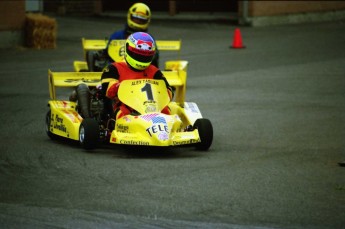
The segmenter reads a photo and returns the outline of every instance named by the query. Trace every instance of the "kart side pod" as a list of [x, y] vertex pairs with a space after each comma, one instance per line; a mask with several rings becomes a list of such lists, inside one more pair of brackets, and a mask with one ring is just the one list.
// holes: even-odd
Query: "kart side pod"
[[79, 140], [79, 127], [83, 119], [82, 118], [75, 109], [77, 103], [66, 101], [59, 101], [53, 100], [49, 101], [48, 105], [50, 108], [46, 115], [46, 131], [48, 135], [52, 138], [55, 136], [59, 136], [75, 140]]

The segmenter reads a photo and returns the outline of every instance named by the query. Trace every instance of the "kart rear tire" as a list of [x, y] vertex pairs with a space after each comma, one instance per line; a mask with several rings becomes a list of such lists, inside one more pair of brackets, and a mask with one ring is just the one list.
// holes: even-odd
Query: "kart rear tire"
[[46, 132], [49, 138], [53, 140], [57, 139], [57, 135], [53, 134], [50, 130], [51, 124], [51, 110], [49, 110], [46, 115], [45, 127], [46, 131]]
[[88, 51], [86, 54], [88, 68], [89, 72], [94, 72], [95, 70], [94, 65], [95, 67], [95, 60], [94, 55], [95, 57], [95, 52], [93, 51]]
[[199, 133], [199, 135], [201, 142], [200, 142], [196, 144], [196, 148], [197, 150], [206, 151], [209, 149], [212, 143], [213, 139], [213, 128], [211, 123], [210, 120], [203, 118], [196, 120], [193, 126], [193, 129], [197, 129]]
[[94, 119], [90, 118], [87, 118], [82, 121], [82, 122], [79, 129], [79, 141], [83, 148], [87, 150], [91, 150], [96, 148], [98, 146], [100, 137], [100, 133], [99, 126], [98, 122]]

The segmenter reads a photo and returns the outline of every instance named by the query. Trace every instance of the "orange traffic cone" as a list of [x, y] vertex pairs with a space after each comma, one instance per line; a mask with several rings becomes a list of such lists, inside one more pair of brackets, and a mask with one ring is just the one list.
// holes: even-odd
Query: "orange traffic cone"
[[245, 47], [242, 42], [242, 40], [241, 33], [239, 28], [236, 28], [234, 32], [233, 42], [231, 48], [235, 48], [237, 49], [241, 48], [245, 48]]

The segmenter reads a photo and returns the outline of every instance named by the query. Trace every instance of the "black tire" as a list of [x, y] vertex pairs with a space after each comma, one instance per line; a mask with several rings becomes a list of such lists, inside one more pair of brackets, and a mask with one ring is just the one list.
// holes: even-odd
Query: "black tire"
[[57, 139], [57, 135], [53, 134], [50, 130], [51, 124], [52, 126], [51, 119], [51, 110], [49, 110], [46, 115], [45, 127], [46, 131], [47, 134], [49, 138], [53, 140]]
[[91, 118], [90, 105], [90, 93], [89, 88], [86, 83], [82, 83], [78, 85], [76, 89], [77, 100], [78, 102], [79, 112], [84, 119], [89, 118]]
[[98, 123], [95, 119], [89, 118], [87, 118], [82, 121], [82, 122], [79, 129], [79, 141], [83, 148], [87, 150], [95, 149], [99, 143], [100, 136], [100, 132]]
[[198, 129], [199, 135], [201, 142], [197, 143], [196, 145], [196, 149], [199, 150], [205, 151], [209, 149], [212, 143], [213, 139], [213, 128], [211, 122], [207, 119], [202, 118], [196, 120], [193, 126], [194, 129]]

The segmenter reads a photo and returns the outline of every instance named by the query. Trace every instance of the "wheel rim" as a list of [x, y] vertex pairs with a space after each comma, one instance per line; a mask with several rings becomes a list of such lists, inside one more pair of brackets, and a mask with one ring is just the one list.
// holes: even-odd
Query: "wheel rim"
[[85, 138], [85, 130], [83, 126], [80, 127], [79, 139], [81, 143], [83, 143]]

